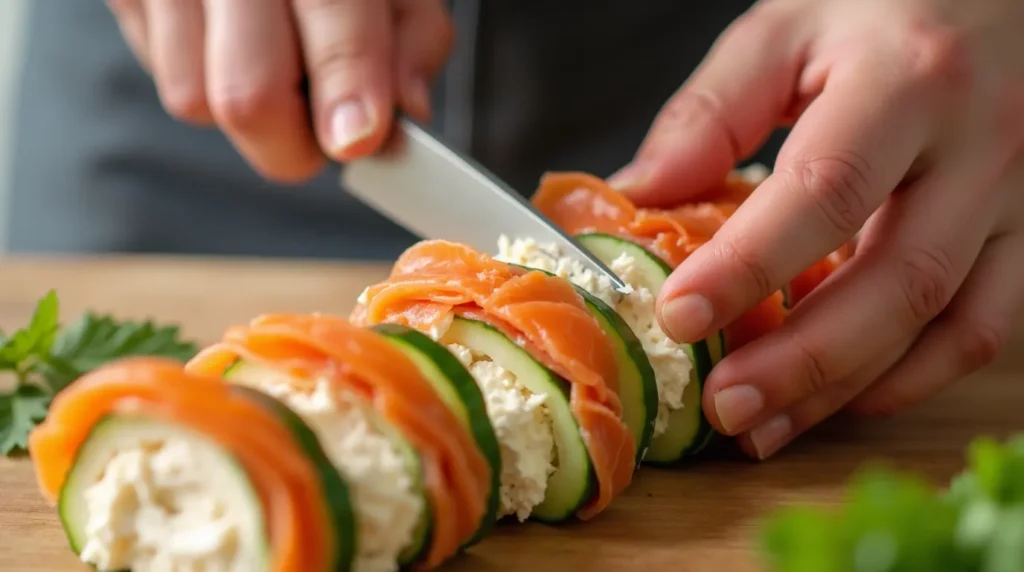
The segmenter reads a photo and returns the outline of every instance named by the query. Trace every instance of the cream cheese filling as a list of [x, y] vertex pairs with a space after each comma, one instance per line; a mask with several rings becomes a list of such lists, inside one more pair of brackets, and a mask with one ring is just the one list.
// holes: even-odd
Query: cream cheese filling
[[655, 316], [656, 294], [638, 285], [642, 283], [636, 260], [623, 253], [607, 266], [631, 288], [627, 293], [618, 293], [606, 277], [596, 275], [574, 259], [562, 255], [555, 245], [542, 245], [533, 239], [502, 236], [499, 240], [497, 259], [510, 263], [541, 269], [571, 281], [607, 304], [620, 315], [640, 341], [654, 371], [658, 394], [658, 407], [654, 432], [655, 438], [667, 430], [669, 417], [673, 411], [683, 408], [683, 393], [688, 383], [693, 365], [684, 345], [675, 343], [662, 330]]

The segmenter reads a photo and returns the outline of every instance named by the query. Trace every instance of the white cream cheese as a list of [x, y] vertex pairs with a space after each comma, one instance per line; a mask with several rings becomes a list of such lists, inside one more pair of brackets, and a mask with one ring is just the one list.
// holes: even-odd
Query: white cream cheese
[[261, 507], [251, 505], [255, 500], [238, 485], [239, 469], [220, 448], [200, 437], [185, 437], [182, 431], [156, 429], [122, 436], [110, 456], [97, 480], [84, 490], [83, 505], [87, 513], [80, 559], [100, 570], [240, 572], [257, 570], [263, 558], [264, 540], [263, 522], [259, 516]]
[[563, 256], [555, 245], [542, 245], [529, 238], [512, 239], [503, 235], [499, 239], [497, 259], [507, 262], [544, 270], [569, 280], [603, 301], [619, 314], [639, 339], [652, 365], [658, 390], [658, 407], [654, 435], [658, 436], [666, 430], [670, 413], [683, 407], [683, 392], [690, 379], [691, 361], [683, 346], [672, 341], [661, 329], [655, 314], [656, 294], [638, 286], [641, 282], [636, 260], [623, 253], [609, 264], [609, 268], [629, 286], [630, 290], [624, 294], [617, 292], [606, 277], [596, 275], [574, 259]]
[[336, 391], [328, 380], [318, 379], [311, 391], [297, 391], [294, 384], [285, 379], [275, 381], [268, 376], [267, 383], [257, 388], [281, 400], [301, 416], [315, 432], [328, 457], [339, 471], [348, 485], [353, 502], [358, 534], [354, 572], [393, 572], [398, 570], [398, 556], [412, 542], [413, 534], [424, 510], [424, 498], [416, 488], [417, 481], [395, 443], [377, 428], [376, 413], [369, 404], [355, 394]]
[[521, 521], [526, 520], [534, 507], [544, 500], [548, 479], [555, 469], [555, 449], [552, 420], [545, 404], [546, 396], [534, 394], [520, 384], [512, 373], [499, 366], [483, 354], [457, 344], [448, 344], [448, 348], [468, 369], [480, 387], [485, 399], [487, 414], [496, 433], [502, 459], [499, 516], [514, 515]]

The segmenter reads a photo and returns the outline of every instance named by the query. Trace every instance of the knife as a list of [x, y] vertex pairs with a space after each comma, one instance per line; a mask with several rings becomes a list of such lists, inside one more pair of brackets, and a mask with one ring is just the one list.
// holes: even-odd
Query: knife
[[575, 240], [556, 226], [510, 187], [473, 160], [452, 149], [437, 138], [405, 117], [397, 117], [392, 134], [383, 149], [375, 155], [349, 162], [342, 167], [341, 185], [352, 195], [413, 233], [425, 239], [443, 239], [462, 243], [482, 252], [492, 252], [502, 234], [515, 238], [531, 238], [542, 244], [556, 244], [563, 254], [579, 261], [586, 268], [609, 279], [616, 290], [626, 292], [628, 288], [622, 280]]

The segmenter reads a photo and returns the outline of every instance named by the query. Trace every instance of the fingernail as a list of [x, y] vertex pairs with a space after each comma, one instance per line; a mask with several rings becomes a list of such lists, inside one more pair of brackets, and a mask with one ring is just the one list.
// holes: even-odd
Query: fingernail
[[758, 455], [759, 459], [763, 460], [774, 454], [788, 442], [792, 433], [792, 422], [789, 416], [782, 414], [773, 418], [754, 429], [750, 433], [750, 439]]
[[340, 151], [364, 139], [372, 132], [373, 126], [365, 104], [359, 100], [349, 100], [339, 105], [333, 114], [331, 126], [333, 142], [336, 149]]
[[643, 185], [650, 177], [650, 170], [642, 164], [634, 163], [624, 167], [609, 177], [606, 181], [612, 189], [620, 192], [632, 189]]
[[717, 416], [727, 434], [733, 435], [744, 429], [763, 409], [765, 405], [765, 399], [762, 391], [756, 387], [749, 385], [734, 385], [721, 390], [714, 395], [714, 403]]
[[680, 343], [690, 343], [700, 340], [713, 321], [713, 308], [709, 300], [703, 296], [696, 294], [687, 294], [668, 301], [664, 303], [661, 313], [661, 321], [670, 337]]

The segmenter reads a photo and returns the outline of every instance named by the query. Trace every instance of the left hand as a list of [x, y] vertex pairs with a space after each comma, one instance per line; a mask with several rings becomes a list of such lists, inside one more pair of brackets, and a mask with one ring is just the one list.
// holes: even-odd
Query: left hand
[[762, 460], [843, 407], [867, 414], [890, 414], [920, 401], [991, 360], [1004, 343], [1024, 302], [1024, 4], [1020, 0], [904, 0], [764, 0], [726, 30], [702, 65], [661, 111], [633, 163], [611, 180], [639, 204], [656, 205], [690, 199], [723, 179], [736, 162], [753, 153], [776, 125], [795, 123], [771, 174], [712, 239], [674, 271], [659, 296], [662, 326], [679, 342], [694, 342], [717, 330], [860, 232], [854, 257], [794, 309], [784, 326], [733, 353], [714, 369], [705, 387], [704, 410], [717, 431], [736, 436], [746, 452]]

